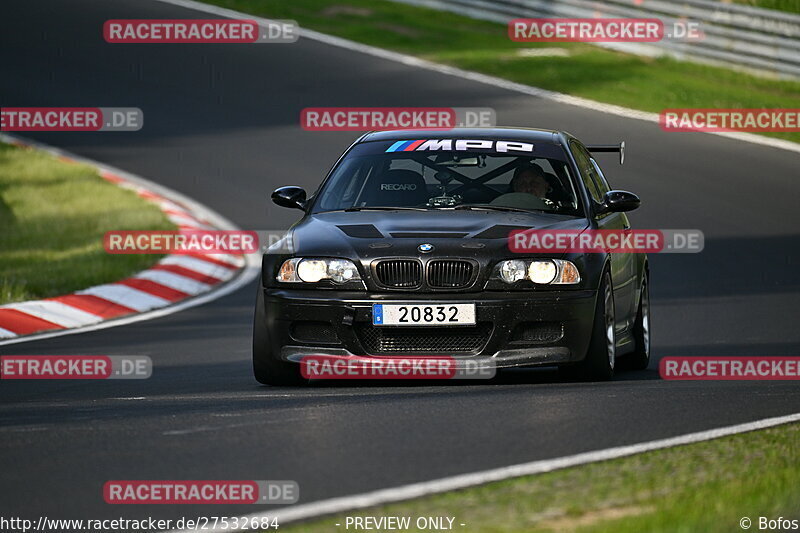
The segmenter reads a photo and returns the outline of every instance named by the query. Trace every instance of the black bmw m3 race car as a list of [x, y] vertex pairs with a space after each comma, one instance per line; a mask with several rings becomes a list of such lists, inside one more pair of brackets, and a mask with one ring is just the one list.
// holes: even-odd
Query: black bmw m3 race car
[[497, 368], [552, 365], [590, 379], [611, 379], [617, 357], [624, 357], [632, 368], [645, 368], [649, 362], [650, 328], [647, 255], [643, 253], [571, 252], [548, 253], [511, 251], [511, 233], [522, 230], [628, 230], [630, 226], [626, 212], [637, 208], [640, 200], [632, 193], [612, 189], [592, 153], [602, 151], [623, 151], [625, 146], [587, 146], [566, 132], [518, 128], [490, 128], [441, 131], [385, 131], [364, 134], [341, 156], [317, 191], [309, 197], [301, 187], [288, 186], [277, 189], [271, 197], [279, 206], [301, 209], [306, 214], [286, 234], [291, 246], [274, 247], [264, 254], [254, 320], [253, 359], [255, 378], [263, 384], [286, 385], [303, 383], [299, 362], [306, 356], [448, 356], [460, 358], [490, 357]]

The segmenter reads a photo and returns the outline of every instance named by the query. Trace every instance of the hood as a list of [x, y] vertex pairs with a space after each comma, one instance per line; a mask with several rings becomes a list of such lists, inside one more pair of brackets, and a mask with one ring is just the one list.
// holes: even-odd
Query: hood
[[381, 257], [420, 256], [419, 245], [430, 244], [434, 248], [425, 256], [434, 257], [495, 257], [513, 256], [508, 247], [507, 237], [511, 231], [529, 229], [565, 229], [582, 230], [588, 227], [587, 219], [547, 213], [530, 213], [481, 210], [432, 210], [428, 211], [376, 211], [332, 212], [309, 215], [292, 228], [296, 256], [328, 256], [367, 260]]

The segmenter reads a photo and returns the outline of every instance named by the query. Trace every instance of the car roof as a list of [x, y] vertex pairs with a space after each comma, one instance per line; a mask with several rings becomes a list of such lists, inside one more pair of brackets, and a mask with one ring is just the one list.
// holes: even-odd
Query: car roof
[[413, 140], [422, 138], [429, 139], [452, 139], [456, 138], [473, 139], [492, 139], [515, 140], [537, 142], [551, 142], [559, 145], [559, 137], [564, 134], [560, 131], [541, 129], [525, 128], [495, 127], [493, 128], [456, 128], [448, 130], [396, 130], [369, 132], [362, 137], [358, 142]]

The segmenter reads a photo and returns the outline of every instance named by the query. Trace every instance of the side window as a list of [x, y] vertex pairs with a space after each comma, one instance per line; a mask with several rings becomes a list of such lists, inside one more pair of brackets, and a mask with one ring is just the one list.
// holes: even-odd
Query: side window
[[601, 197], [611, 190], [609, 185], [599, 165], [594, 158], [590, 158], [591, 163], [594, 168], [596, 172], [595, 176], [594, 176], [598, 190], [601, 196]]
[[586, 188], [595, 202], [600, 203], [604, 195], [599, 192], [595, 179], [596, 171], [591, 161], [591, 157], [584, 147], [574, 141], [570, 141], [570, 146], [578, 166], [581, 178]]

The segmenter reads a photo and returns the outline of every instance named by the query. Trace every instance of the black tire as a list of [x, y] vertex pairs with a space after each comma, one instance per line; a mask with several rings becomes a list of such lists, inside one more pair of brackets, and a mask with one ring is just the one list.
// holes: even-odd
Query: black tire
[[649, 277], [647, 271], [645, 271], [643, 278], [639, 304], [633, 330], [633, 334], [635, 345], [635, 350], [627, 358], [627, 364], [629, 368], [636, 370], [643, 370], [648, 368], [650, 361], [650, 309], [649, 286]]
[[598, 291], [592, 335], [586, 357], [577, 367], [580, 376], [585, 379], [599, 381], [609, 380], [613, 377], [616, 357], [615, 308], [610, 274], [607, 270], [603, 275]]
[[297, 386], [307, 384], [308, 380], [302, 377], [299, 364], [289, 363], [277, 359], [270, 355], [263, 296], [263, 289], [259, 286], [254, 316], [252, 357], [253, 361], [253, 370], [255, 378], [260, 384], [279, 386]]

